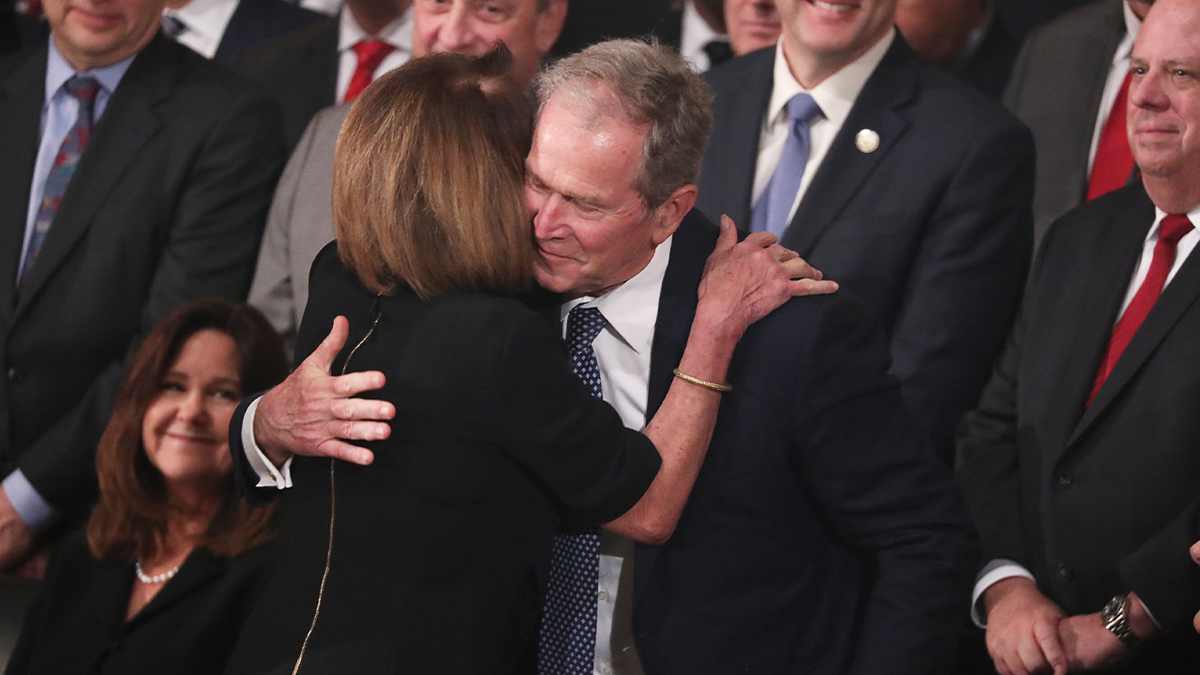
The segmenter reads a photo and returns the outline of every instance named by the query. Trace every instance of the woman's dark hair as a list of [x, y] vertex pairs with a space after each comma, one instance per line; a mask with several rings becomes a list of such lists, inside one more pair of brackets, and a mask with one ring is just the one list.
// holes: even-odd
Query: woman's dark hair
[[[104, 560], [127, 561], [152, 557], [163, 543], [169, 509], [163, 476], [147, 457], [142, 441], [143, 422], [147, 409], [159, 394], [163, 380], [188, 340], [203, 329], [217, 330], [233, 339], [239, 358], [238, 368], [243, 394], [263, 390], [280, 382], [289, 371], [281, 339], [259, 311], [247, 305], [219, 299], [204, 299], [185, 304], [162, 321], [147, 337], [133, 358], [111, 419], [99, 443], [96, 461], [101, 496], [87, 524], [87, 539], [93, 555]], [[251, 509], [236, 495], [231, 476], [217, 514], [203, 538], [195, 544], [223, 556], [235, 556], [271, 537], [275, 527], [275, 508]]]

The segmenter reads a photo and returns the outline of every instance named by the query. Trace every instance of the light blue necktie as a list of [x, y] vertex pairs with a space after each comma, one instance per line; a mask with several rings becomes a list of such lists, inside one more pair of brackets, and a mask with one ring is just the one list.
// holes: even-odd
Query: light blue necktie
[[800, 93], [788, 100], [789, 132], [780, 160], [767, 186], [754, 208], [750, 231], [769, 231], [781, 239], [789, 224], [788, 217], [800, 186], [811, 151], [810, 125], [822, 112], [810, 94]]
[[[599, 531], [595, 526], [565, 526], [554, 538], [541, 629], [538, 670], [540, 675], [590, 675], [593, 671], [595, 645], [596, 639]], [[576, 306], [568, 316], [568, 347], [573, 371], [597, 399], [602, 397], [601, 379], [592, 343], [607, 322], [598, 309]]]

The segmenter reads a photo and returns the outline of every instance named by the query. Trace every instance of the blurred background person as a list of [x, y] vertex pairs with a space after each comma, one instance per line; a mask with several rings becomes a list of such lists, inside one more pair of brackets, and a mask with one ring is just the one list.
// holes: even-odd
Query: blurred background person
[[723, 4], [722, 0], [686, 0], [678, 16], [678, 45], [681, 56], [698, 72], [704, 72], [732, 58], [733, 54], [726, 32]]
[[288, 0], [167, 0], [162, 22], [163, 30], [166, 35], [206, 57], [228, 65], [233, 63], [240, 53], [249, 48], [313, 23], [329, 23], [330, 19], [325, 15], [305, 9]]
[[318, 22], [245, 51], [234, 63], [235, 70], [256, 83], [277, 100], [283, 115], [283, 131], [288, 153], [295, 147], [309, 122], [318, 111], [335, 104], [352, 100], [376, 78], [407, 62], [413, 53], [413, 26], [410, 0], [346, 0], [334, 21]]
[[955, 73], [964, 81], [996, 99], [1002, 97], [1021, 43], [1007, 28], [998, 16], [993, 0], [899, 0], [897, 4], [896, 23], [907, 42], [922, 57]]
[[1134, 165], [1126, 134], [1126, 114], [1129, 85], [1130, 55], [1143, 18], [1155, 0], [1100, 0], [1076, 10], [1031, 33], [1017, 58], [1004, 100], [1007, 107], [1032, 129], [1037, 149], [1036, 189], [1033, 203], [1035, 244], [1039, 244], [1053, 221], [1081, 203], [1126, 185], [1132, 177]]
[[[318, 251], [334, 238], [331, 199], [332, 171], [335, 143], [349, 105], [344, 104], [322, 111], [314, 117], [289, 160], [274, 197], [248, 301], [260, 309], [283, 336], [290, 353], [307, 299], [309, 269]], [[567, 0], [505, 0], [507, 12], [496, 18], [487, 5], [465, 0], [418, 0], [413, 8], [414, 54], [418, 56], [444, 51], [478, 57], [502, 42], [515, 58], [512, 76], [520, 88], [528, 87], [548, 50], [558, 36], [567, 10]], [[277, 62], [290, 68], [286, 59]]]
[[274, 533], [275, 508], [251, 509], [235, 494], [228, 443], [229, 420], [242, 395], [274, 386], [288, 373], [280, 339], [256, 309], [215, 299], [192, 302], [178, 309], [149, 334], [136, 354], [96, 457], [102, 495], [83, 532], [69, 536], [55, 552], [39, 598], [34, 602], [5, 674], [9, 675], [111, 673], [220, 673], [263, 584], [273, 548], [263, 545]]
[[782, 29], [781, 20], [774, 0], [724, 0], [724, 22], [734, 56], [741, 56], [756, 50], [774, 46], [777, 42]]

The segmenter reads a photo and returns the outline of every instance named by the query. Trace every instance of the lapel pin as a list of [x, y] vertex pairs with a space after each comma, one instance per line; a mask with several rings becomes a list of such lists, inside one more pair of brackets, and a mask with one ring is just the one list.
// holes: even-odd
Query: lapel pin
[[880, 137], [878, 133], [870, 129], [862, 129], [856, 134], [855, 143], [858, 150], [864, 153], [871, 153], [878, 149], [880, 142]]

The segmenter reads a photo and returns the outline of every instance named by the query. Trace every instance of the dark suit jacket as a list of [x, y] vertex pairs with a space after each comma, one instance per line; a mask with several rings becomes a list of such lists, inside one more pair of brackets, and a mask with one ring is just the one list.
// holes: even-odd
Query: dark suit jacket
[[266, 580], [274, 549], [271, 545], [260, 546], [232, 559], [219, 557], [203, 550], [193, 551], [179, 571], [139, 613], [126, 623], [125, 616], [134, 582], [134, 565], [100, 562], [92, 557], [81, 532], [66, 539], [54, 556], [38, 600], [31, 607], [5, 673], [9, 675], [88, 675], [92, 674], [137, 675], [219, 675]]
[[1017, 39], [997, 16], [993, 15], [984, 37], [974, 52], [962, 64], [956, 64], [952, 71], [963, 80], [996, 100], [1002, 99], [1011, 74], [1015, 60], [1021, 48], [1021, 41]]
[[[562, 515], [584, 524], [607, 522], [628, 511], [641, 497], [658, 471], [659, 458], [648, 438], [624, 427], [615, 411], [590, 393], [571, 371], [553, 326], [516, 300], [476, 293], [447, 293], [424, 303], [406, 288], [376, 300], [339, 261], [332, 244], [314, 262], [309, 301], [298, 338], [297, 357], [306, 356], [324, 336], [337, 313], [350, 317], [352, 328], [347, 347], [353, 370], [382, 369], [388, 385], [372, 395], [394, 402], [398, 411], [389, 440], [367, 445], [377, 453], [371, 467], [336, 464], [336, 476], [329, 460], [296, 458], [292, 466], [294, 487], [282, 493], [279, 563], [230, 665], [229, 673], [290, 673], [312, 620], [326, 559], [332, 503], [337, 511], [331, 565], [318, 619], [300, 672], [510, 674], [535, 642], [539, 606], [534, 563], [547, 553]], [[243, 455], [239, 442], [230, 442], [236, 458]], [[241, 414], [232, 421], [240, 439]], [[343, 356], [333, 368], [341, 373]]]
[[[634, 631], [646, 675], [757, 673], [947, 673], [966, 607], [977, 553], [964, 505], [948, 468], [938, 460], [903, 406], [896, 380], [887, 375], [887, 343], [868, 309], [842, 292], [833, 295], [794, 299], [749, 329], [737, 347], [728, 373], [735, 390], [725, 395], [707, 457], [674, 535], [663, 547], [638, 546], [635, 559]], [[687, 340], [705, 260], [716, 241], [716, 229], [693, 212], [676, 232], [663, 285], [651, 356], [649, 416], [664, 399]]]
[[1078, 9], [1031, 33], [1016, 62], [1004, 102], [1033, 132], [1037, 148], [1037, 183], [1033, 206], [1036, 242], [1041, 241], [1053, 221], [1085, 200], [1088, 177], [1088, 156], [1105, 84], [1115, 52], [1126, 33], [1121, 0], [1101, 0]]
[[234, 67], [243, 76], [257, 83], [277, 100], [283, 113], [285, 142], [289, 151], [295, 147], [312, 117], [319, 111], [336, 103], [338, 68], [338, 23], [334, 21], [317, 23], [303, 28], [291, 34], [248, 50], [239, 57]]
[[[1031, 247], [1030, 216], [1034, 155], [1029, 132], [999, 106], [934, 66], [921, 62], [899, 36], [865, 86], [810, 185], [782, 242], [876, 311], [891, 341], [892, 373], [900, 377], [906, 402], [926, 427], [941, 457], [951, 460], [953, 432], [962, 415], [973, 407], [1012, 320], [1024, 281]], [[715, 90], [715, 127], [703, 162], [698, 206], [711, 220], [728, 213], [740, 226], [748, 227], [760, 131], [773, 87], [773, 47], [735, 59], [705, 76]], [[879, 149], [867, 154], [856, 149], [855, 136], [862, 128], [876, 131], [881, 139]]]
[[325, 15], [305, 9], [294, 3], [283, 0], [239, 0], [237, 7], [231, 17], [213, 58], [217, 61], [231, 66], [240, 54], [245, 50], [308, 25], [337, 23]]
[[1071, 614], [1096, 613], [1114, 594], [1134, 590], [1172, 638], [1144, 650], [1140, 673], [1194, 673], [1200, 670], [1200, 641], [1190, 622], [1200, 606], [1200, 571], [1188, 556], [1188, 547], [1200, 537], [1200, 415], [1200, 271], [1200, 255], [1192, 253], [1162, 294], [1089, 407], [1084, 406], [1155, 212], [1140, 184], [1120, 190], [1074, 210], [1054, 225], [1042, 246], [1017, 324], [978, 409], [967, 418], [959, 444], [960, 477], [984, 544], [985, 560], [1005, 557], [1031, 569], [1041, 591]]
[[16, 463], [47, 502], [81, 519], [95, 496], [94, 451], [122, 381], [125, 359], [157, 321], [182, 302], [211, 295], [243, 300], [248, 288], [265, 217], [283, 159], [277, 110], [269, 99], [245, 89], [224, 69], [159, 35], [137, 56], [110, 99], [59, 208], [35, 267], [18, 294], [15, 285], [38, 137], [47, 55], [46, 45], [0, 60], [0, 179], [11, 198], [0, 200], [0, 350], [5, 376], [0, 383], [0, 454], [6, 474]]
[[677, 14], [672, 27], [671, 0], [571, 0], [568, 4], [568, 11], [561, 34], [550, 51], [553, 55], [562, 56], [579, 51], [602, 40], [618, 38], [631, 38], [653, 34], [663, 38], [670, 44], [678, 44], [679, 27]]

